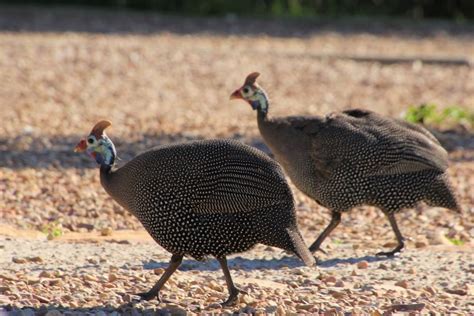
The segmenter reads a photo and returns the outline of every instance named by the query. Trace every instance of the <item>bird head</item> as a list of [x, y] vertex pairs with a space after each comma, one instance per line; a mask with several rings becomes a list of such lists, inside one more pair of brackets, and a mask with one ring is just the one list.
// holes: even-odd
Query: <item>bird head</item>
[[110, 126], [111, 126], [111, 122], [106, 120], [102, 120], [95, 124], [95, 125], [89, 134], [86, 138], [81, 140], [76, 146], [74, 150], [76, 152], [87, 152], [97, 163], [101, 165], [103, 164], [111, 166], [114, 162], [116, 154], [115, 148], [112, 142], [105, 133], [105, 129]]
[[257, 84], [256, 79], [261, 74], [257, 72], [253, 72], [247, 76], [244, 83], [240, 88], [236, 90], [231, 94], [230, 99], [240, 99], [244, 100], [250, 104], [253, 110], [257, 110], [266, 113], [268, 110], [268, 98], [264, 90]]

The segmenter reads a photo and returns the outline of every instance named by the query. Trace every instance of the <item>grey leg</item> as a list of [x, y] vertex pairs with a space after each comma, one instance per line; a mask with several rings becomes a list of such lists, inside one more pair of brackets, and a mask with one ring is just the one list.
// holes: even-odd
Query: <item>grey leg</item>
[[341, 220], [341, 214], [342, 213], [333, 211], [332, 214], [332, 218], [329, 224], [316, 240], [310, 247], [309, 249], [312, 253], [318, 250], [323, 251], [321, 252], [325, 252], [320, 249], [320, 247], [322, 243], [331, 232], [337, 227]]
[[240, 293], [246, 294], [246, 292], [236, 287], [233, 282], [227, 263], [227, 259], [225, 257], [223, 258], [217, 258], [223, 271], [227, 286], [229, 294], [229, 295], [228, 299], [224, 302], [220, 304], [223, 306], [227, 306], [235, 304], [237, 300], [239, 292]]
[[397, 225], [394, 213], [388, 213], [387, 216], [388, 219], [397, 239], [398, 243], [397, 247], [391, 251], [387, 252], [380, 252], [375, 255], [379, 256], [386, 256], [390, 257], [401, 251], [404, 247], [404, 239]]
[[170, 261], [169, 265], [157, 283], [147, 292], [136, 294], [142, 299], [146, 300], [150, 300], [156, 297], [158, 301], [161, 301], [160, 296], [160, 291], [163, 286], [167, 281], [180, 265], [183, 259], [183, 255], [173, 254]]

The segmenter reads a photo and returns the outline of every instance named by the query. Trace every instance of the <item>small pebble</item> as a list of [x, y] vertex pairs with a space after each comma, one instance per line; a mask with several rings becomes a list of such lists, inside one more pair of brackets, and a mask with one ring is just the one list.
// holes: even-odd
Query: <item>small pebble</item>
[[328, 283], [335, 283], [337, 280], [335, 276], [328, 276], [324, 278], [323, 281], [323, 282]]
[[213, 302], [215, 303], [212, 303], [208, 305], [208, 309], [221, 309], [222, 307], [223, 306], [219, 303]]
[[416, 242], [415, 243], [415, 247], [418, 248], [422, 248], [427, 247], [428, 244], [426, 242], [422, 241], [418, 241]]
[[114, 273], [109, 273], [108, 277], [108, 281], [111, 282], [113, 282], [117, 280], [118, 278], [116, 274]]
[[336, 287], [345, 287], [345, 283], [341, 280], [338, 280], [335, 284]]
[[403, 288], [407, 289], [409, 285], [407, 281], [405, 280], [401, 280], [397, 282], [396, 281], [395, 285]]
[[360, 269], [367, 269], [369, 267], [369, 263], [368, 262], [364, 260], [365, 261], [361, 261], [357, 263], [357, 268]]
[[113, 232], [112, 228], [110, 227], [104, 227], [106, 228], [102, 228], [100, 232], [101, 234], [101, 236], [111, 236]]
[[21, 264], [27, 263], [27, 260], [24, 258], [13, 257], [12, 260], [14, 263]]
[[158, 268], [154, 269], [154, 274], [157, 275], [162, 275], [164, 273], [165, 269], [161, 268]]

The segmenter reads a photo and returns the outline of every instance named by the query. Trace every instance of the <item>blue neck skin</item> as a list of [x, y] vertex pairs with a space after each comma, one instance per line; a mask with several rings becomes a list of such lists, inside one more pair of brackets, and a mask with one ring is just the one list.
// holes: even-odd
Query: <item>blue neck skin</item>
[[256, 92], [254, 96], [252, 96], [252, 100], [249, 100], [250, 105], [251, 105], [253, 110], [256, 110], [261, 113], [266, 114], [268, 111], [268, 99], [265, 92], [262, 90], [260, 90]]
[[113, 143], [107, 136], [103, 135], [100, 143], [90, 154], [94, 157], [96, 162], [102, 167], [106, 167], [111, 168], [114, 164], [116, 156], [116, 151]]

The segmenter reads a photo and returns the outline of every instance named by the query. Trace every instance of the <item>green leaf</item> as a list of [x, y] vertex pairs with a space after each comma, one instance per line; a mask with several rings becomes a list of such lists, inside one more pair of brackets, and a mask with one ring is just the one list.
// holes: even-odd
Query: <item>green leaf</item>
[[462, 246], [465, 242], [462, 240], [454, 238], [450, 238], [446, 236], [447, 239], [454, 245], [458, 246]]

